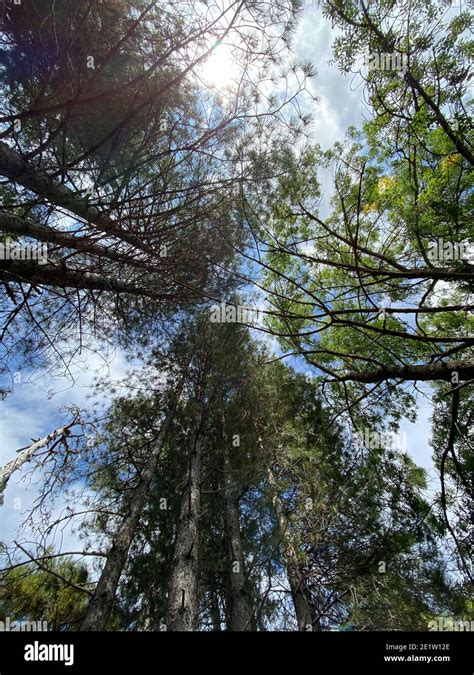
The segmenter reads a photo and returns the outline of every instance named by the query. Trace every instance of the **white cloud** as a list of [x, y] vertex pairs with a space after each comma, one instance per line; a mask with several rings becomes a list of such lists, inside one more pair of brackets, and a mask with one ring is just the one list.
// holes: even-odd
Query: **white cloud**
[[311, 80], [312, 92], [320, 99], [315, 105], [314, 112], [313, 137], [324, 149], [331, 146], [336, 140], [341, 140], [349, 126], [360, 126], [362, 122], [362, 116], [363, 104], [362, 100], [363, 88], [355, 85], [360, 83], [360, 78], [342, 74], [334, 63], [329, 63], [332, 57], [331, 45], [333, 40], [338, 34], [322, 16], [321, 10], [312, 7], [305, 10], [298, 25], [294, 39], [294, 48], [297, 57], [314, 63], [318, 71], [316, 77]]

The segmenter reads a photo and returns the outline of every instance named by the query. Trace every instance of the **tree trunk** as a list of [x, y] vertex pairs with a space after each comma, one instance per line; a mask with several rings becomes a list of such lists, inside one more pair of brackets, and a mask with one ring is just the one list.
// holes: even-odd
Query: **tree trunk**
[[212, 624], [212, 628], [214, 632], [221, 632], [221, 614], [219, 604], [219, 597], [217, 589], [212, 589], [211, 593], [210, 602], [211, 603], [210, 610], [210, 615]]
[[34, 285], [94, 290], [98, 290], [135, 295], [155, 296], [160, 298], [167, 297], [174, 298], [174, 295], [155, 293], [147, 288], [125, 283], [115, 278], [92, 272], [50, 264], [38, 265], [36, 261], [30, 260], [2, 260], [0, 262], [0, 275], [5, 276], [12, 281], [28, 283]]
[[168, 602], [167, 631], [193, 631], [197, 629], [198, 606], [198, 539], [199, 533], [198, 524], [200, 512], [202, 454], [200, 433], [201, 411], [198, 415], [189, 439], [188, 478], [182, 499], [179, 523], [176, 537]]
[[118, 583], [128, 556], [128, 552], [134, 537], [146, 500], [150, 484], [156, 470], [161, 452], [167, 432], [175, 413], [175, 405], [172, 406], [166, 416], [142, 474], [140, 483], [135, 489], [132, 496], [128, 514], [122, 523], [114, 539], [99, 580], [87, 609], [85, 617], [81, 627], [81, 631], [97, 631], [104, 630], [113, 608]]
[[439, 380], [452, 381], [453, 377], [453, 373], [457, 373], [458, 381], [466, 381], [474, 378], [474, 361], [466, 359], [464, 360], [451, 360], [438, 363], [414, 365], [387, 365], [377, 369], [364, 373], [360, 373], [356, 371], [350, 371], [336, 376], [336, 380], [340, 382], [351, 381], [355, 381], [365, 383], [374, 383], [390, 379], [399, 379], [407, 381], [435, 381]]
[[230, 631], [252, 631], [252, 615], [246, 592], [246, 578], [244, 566], [244, 558], [241, 537], [238, 499], [233, 484], [232, 468], [229, 453], [228, 445], [224, 443], [223, 465], [224, 479], [224, 516], [228, 543], [229, 561], [231, 566], [229, 575], [230, 583]]
[[285, 565], [295, 611], [296, 618], [299, 631], [315, 630], [316, 626], [313, 625], [314, 619], [314, 609], [307, 596], [304, 578], [299, 564], [295, 547], [288, 526], [288, 522], [283, 510], [283, 507], [279, 496], [277, 483], [272, 468], [268, 468], [268, 480], [271, 490], [273, 505], [277, 519], [279, 532], [284, 548]]

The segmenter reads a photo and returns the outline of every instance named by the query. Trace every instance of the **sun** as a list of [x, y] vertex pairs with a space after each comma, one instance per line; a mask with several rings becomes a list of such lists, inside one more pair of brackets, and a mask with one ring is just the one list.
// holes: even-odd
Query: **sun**
[[231, 47], [225, 43], [217, 42], [214, 46], [212, 52], [201, 68], [200, 75], [207, 85], [219, 89], [230, 87], [234, 85], [239, 71], [239, 67], [233, 56]]

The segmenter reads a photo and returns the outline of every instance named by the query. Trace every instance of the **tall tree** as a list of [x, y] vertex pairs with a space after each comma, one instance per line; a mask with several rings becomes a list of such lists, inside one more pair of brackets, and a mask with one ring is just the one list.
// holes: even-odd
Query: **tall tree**
[[[4, 142], [0, 143], [0, 173], [3, 177], [4, 212], [0, 215], [0, 228], [6, 245], [48, 245], [47, 261], [26, 260], [12, 254], [1, 258], [4, 303], [4, 341], [15, 340], [19, 331], [30, 338], [29, 351], [35, 346], [64, 352], [72, 329], [86, 335], [88, 326], [103, 337], [143, 314], [161, 315], [215, 295], [223, 263], [228, 261], [233, 247], [242, 244], [241, 220], [236, 205], [236, 188], [255, 177], [257, 164], [252, 159], [257, 143], [248, 156], [243, 142], [254, 120], [264, 134], [286, 123], [272, 114], [285, 103], [278, 100], [264, 111], [255, 101], [255, 83], [264, 68], [281, 59], [278, 52], [298, 10], [298, 2], [248, 4], [241, 0], [213, 8], [194, 3], [136, 2], [99, 3], [68, 0], [59, 7], [51, 0], [35, 0], [28, 4], [11, 5], [2, 25], [2, 39], [5, 47], [1, 77], [6, 103], [2, 117]], [[219, 40], [240, 55], [238, 81], [227, 97], [218, 97], [202, 76], [202, 66], [218, 47]], [[252, 25], [260, 31], [258, 60], [253, 51]]]
[[247, 588], [245, 559], [240, 524], [240, 507], [239, 500], [240, 482], [236, 478], [232, 463], [230, 445], [230, 439], [226, 437], [225, 413], [223, 413], [223, 421], [222, 476], [223, 488], [225, 532], [228, 545], [228, 551], [230, 571], [229, 575], [230, 595], [229, 601], [230, 611], [229, 630], [234, 631], [250, 631], [253, 625], [252, 616], [252, 609], [250, 605]]
[[117, 588], [127, 557], [129, 549], [134, 537], [148, 494], [149, 487], [157, 467], [163, 444], [174, 415], [174, 406], [171, 402], [170, 408], [165, 414], [159, 433], [152, 446], [145, 466], [141, 474], [139, 484], [134, 488], [133, 493], [129, 501], [129, 509], [118, 529], [106, 558], [106, 562], [104, 566], [90, 602], [81, 628], [82, 631], [101, 630], [105, 628], [113, 610]]
[[191, 631], [196, 630], [198, 623], [198, 587], [199, 541], [200, 537], [199, 524], [201, 498], [202, 466], [202, 442], [201, 438], [202, 408], [202, 403], [197, 406], [196, 416], [192, 422], [189, 438], [186, 479], [174, 547], [173, 562], [169, 591], [167, 628], [172, 631]]

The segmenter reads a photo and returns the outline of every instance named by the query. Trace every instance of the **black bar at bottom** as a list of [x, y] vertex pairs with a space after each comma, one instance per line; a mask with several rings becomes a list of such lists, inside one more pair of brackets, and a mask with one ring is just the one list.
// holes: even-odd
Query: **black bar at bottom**
[[34, 673], [80, 673], [86, 675], [93, 673], [163, 673], [197, 667], [211, 671], [253, 672], [260, 667], [265, 674], [275, 667], [278, 671], [288, 668], [288, 674], [300, 670], [323, 675], [334, 672], [417, 673], [452, 673], [456, 675], [474, 675], [473, 636], [471, 632], [449, 632], [411, 633], [401, 632], [351, 633], [334, 632], [316, 633], [165, 633], [142, 633], [0, 632], [0, 675], [14, 675]]

